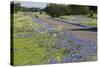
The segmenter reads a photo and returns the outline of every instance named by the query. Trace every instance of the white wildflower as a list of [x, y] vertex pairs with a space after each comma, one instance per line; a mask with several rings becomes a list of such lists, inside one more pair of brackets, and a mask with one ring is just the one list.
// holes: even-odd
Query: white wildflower
[[58, 35], [54, 34], [52, 35], [55, 37]]
[[62, 30], [62, 26], [58, 26], [58, 30]]

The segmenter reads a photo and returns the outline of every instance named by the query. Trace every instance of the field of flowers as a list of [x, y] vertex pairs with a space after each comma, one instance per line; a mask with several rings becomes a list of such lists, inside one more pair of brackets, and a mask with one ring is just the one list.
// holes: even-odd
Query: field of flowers
[[14, 44], [13, 42], [14, 47], [12, 48], [14, 52], [14, 65], [21, 65], [44, 64], [48, 64], [65, 63], [80, 62], [91, 61], [96, 61], [97, 59], [97, 43], [89, 40], [85, 40], [79, 39], [72, 34], [68, 31], [62, 31], [62, 26], [54, 27], [41, 20], [41, 19], [34, 15], [30, 14], [25, 14], [21, 12], [14, 14], [14, 21], [13, 28], [14, 26], [13, 38]]

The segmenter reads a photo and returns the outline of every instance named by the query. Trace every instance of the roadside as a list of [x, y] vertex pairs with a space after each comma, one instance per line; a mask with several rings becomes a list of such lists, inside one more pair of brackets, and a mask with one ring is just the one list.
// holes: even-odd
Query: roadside
[[41, 20], [45, 21], [49, 24], [57, 27], [58, 26], [62, 26], [63, 28], [61, 29], [68, 31], [78, 38], [78, 39], [82, 39], [94, 41], [96, 42], [97, 40], [97, 32], [89, 31], [76, 30], [74, 31], [70, 29], [74, 29], [83, 28], [83, 26], [73, 25], [74, 24], [69, 24], [69, 20], [68, 23], [60, 22], [62, 21], [53, 20], [49, 18], [45, 17], [43, 17], [41, 18], [40, 16]]

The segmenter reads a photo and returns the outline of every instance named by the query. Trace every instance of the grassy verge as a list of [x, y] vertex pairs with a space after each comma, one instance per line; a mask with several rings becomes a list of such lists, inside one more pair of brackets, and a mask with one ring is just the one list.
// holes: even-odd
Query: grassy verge
[[[97, 26], [97, 19], [96, 18], [95, 19], [88, 17], [87, 18], [86, 17], [85, 18], [84, 17], [82, 18], [82, 17], [79, 17], [77, 16], [77, 18], [75, 16], [71, 15], [71, 16], [61, 16], [57, 18], [60, 18], [60, 19], [71, 20], [73, 19], [73, 21], [76, 20], [78, 21], [78, 19], [80, 24], [82, 24], [82, 25], [87, 25], [87, 26]], [[84, 19], [85, 21], [87, 20], [87, 22], [84, 22]], [[81, 20], [82, 22], [80, 22]], [[88, 20], [87, 19], [88, 18]], [[85, 19], [86, 19], [86, 20]]]
[[85, 23], [81, 23], [81, 24], [89, 26], [96, 26], [98, 25], [94, 22], [87, 22]]
[[19, 32], [31, 30], [33, 25], [32, 24], [31, 18], [29, 16], [25, 16], [21, 13], [22, 14], [19, 13], [17, 14], [15, 14], [14, 17], [14, 32]]
[[[31, 29], [37, 30], [39, 27], [39, 25], [33, 22], [31, 18], [28, 16], [24, 16], [24, 14], [19, 12], [20, 13], [14, 14], [14, 27], [13, 31], [14, 30], [13, 34], [14, 36], [14, 40], [13, 38], [14, 42], [13, 46], [14, 44], [13, 50], [14, 48], [14, 65], [21, 65], [36, 64], [41, 64], [42, 62], [42, 65], [45, 61], [44, 62], [45, 55], [45, 51], [44, 53], [45, 49], [44, 48], [39, 46], [38, 44], [42, 42], [41, 41], [39, 38], [38, 40], [39, 36], [43, 36], [42, 35], [35, 33], [30, 32], [33, 30]], [[31, 36], [34, 34], [38, 34], [35, 36]], [[34, 40], [35, 42], [36, 43], [33, 42]]]
[[38, 12], [33, 12], [33, 16], [37, 16], [42, 19], [45, 20], [47, 19], [44, 17], [48, 17], [49, 16], [45, 13], [44, 12], [41, 14]]
[[69, 16], [59, 16], [61, 17], [57, 17], [61, 19], [67, 19], [65, 20], [70, 19], [73, 17]]
[[[69, 49], [67, 50], [67, 48], [64, 48], [56, 49], [55, 42], [60, 36], [57, 36], [57, 34], [52, 34], [50, 33], [49, 35], [48, 31], [44, 31], [44, 33], [42, 33], [36, 32], [39, 30], [36, 28], [39, 28], [39, 24], [38, 26], [37, 23], [32, 24], [34, 23], [30, 20], [32, 20], [29, 16], [25, 16], [22, 14], [21, 16], [18, 12], [18, 14], [14, 15], [14, 31], [13, 35], [14, 39], [13, 38], [14, 44], [13, 43], [14, 47], [11, 48], [14, 50], [14, 63], [15, 67], [17, 65], [25, 65], [40, 64], [45, 64], [50, 63], [50, 60], [55, 58], [56, 60], [60, 62], [61, 60], [61, 58], [62, 60], [64, 56], [64, 52], [69, 50]], [[32, 29], [33, 27], [36, 31], [31, 32], [30, 29]]]
[[97, 20], [95, 19], [93, 19], [89, 22], [85, 22], [81, 23], [82, 25], [93, 26], [97, 26]]

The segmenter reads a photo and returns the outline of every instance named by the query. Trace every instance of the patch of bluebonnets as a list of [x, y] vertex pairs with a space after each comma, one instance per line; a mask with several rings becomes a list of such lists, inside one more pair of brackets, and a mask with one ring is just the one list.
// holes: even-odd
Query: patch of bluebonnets
[[[53, 64], [55, 64], [61, 62], [65, 62], [63, 63], [68, 62], [78, 62], [87, 61], [91, 61], [92, 59], [90, 58], [97, 56], [97, 43], [90, 40], [87, 40], [79, 39], [72, 34], [68, 31], [58, 31], [60, 32], [56, 33], [57, 37], [57, 40], [53, 43], [54, 45], [53, 44], [54, 48], [53, 46], [52, 51], [53, 49], [56, 53], [59, 49], [63, 48], [70, 49], [70, 51], [64, 52], [64, 56], [65, 55], [61, 61], [57, 61], [56, 58], [52, 59], [51, 58], [47, 58], [47, 59], [51, 59], [48, 63]], [[38, 31], [41, 32], [45, 32], [43, 31], [48, 30], [48, 32], [50, 35], [56, 32], [53, 31], [53, 30], [52, 26], [49, 25], [45, 23], [42, 22], [44, 21], [39, 20], [41, 19], [35, 18], [35, 21], [40, 23], [42, 26], [42, 28]], [[31, 34], [18, 34], [18, 37], [32, 37], [33, 36], [32, 32]], [[52, 48], [49, 49], [48, 47], [47, 49], [47, 54], [51, 49]], [[43, 45], [42, 43], [41, 45]], [[96, 58], [95, 59], [96, 61]]]

